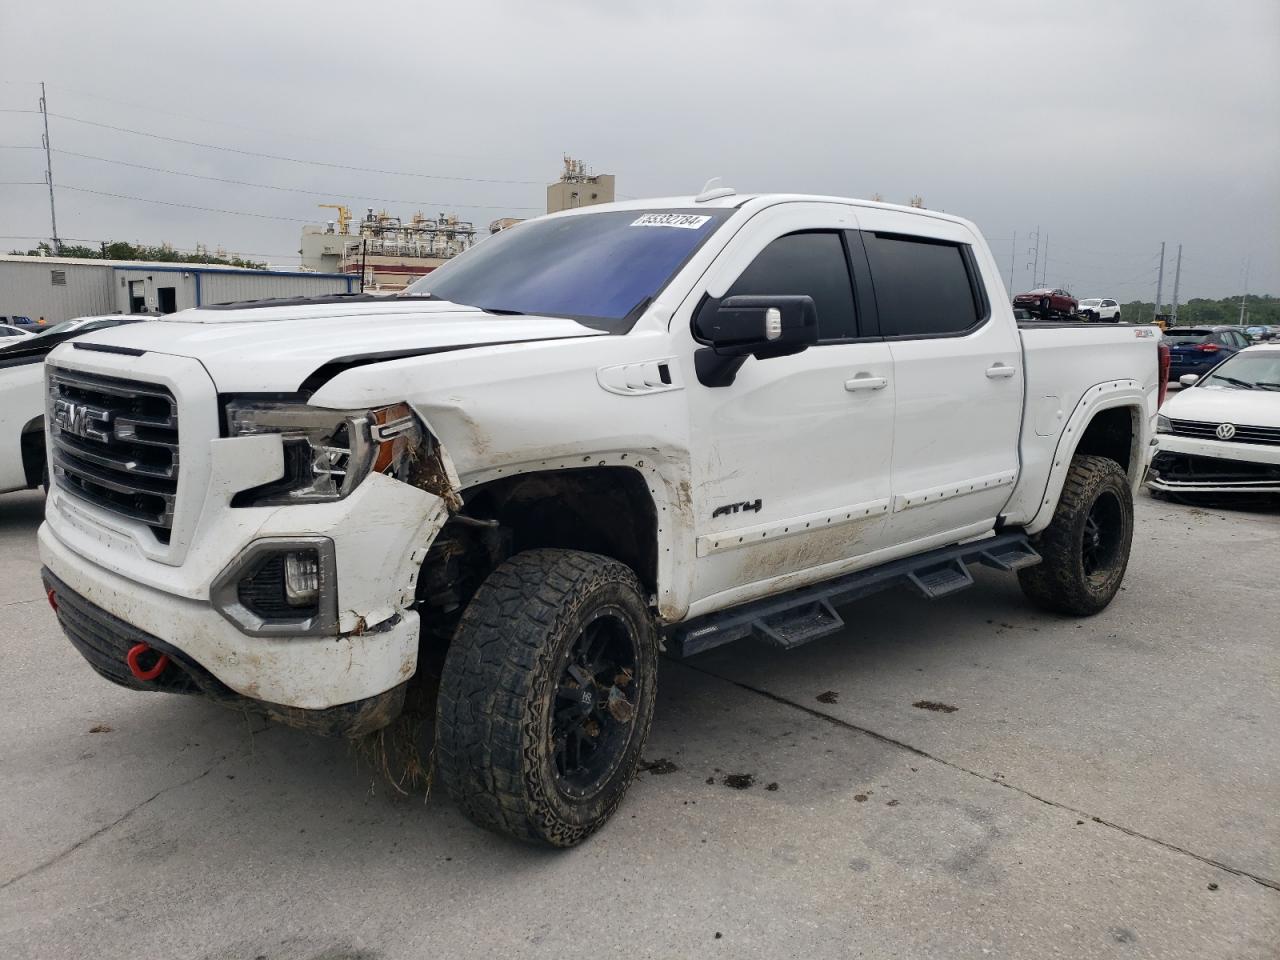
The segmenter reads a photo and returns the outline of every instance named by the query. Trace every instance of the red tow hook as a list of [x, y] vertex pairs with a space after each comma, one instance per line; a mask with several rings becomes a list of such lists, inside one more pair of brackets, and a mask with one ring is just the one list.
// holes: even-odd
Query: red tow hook
[[147, 643], [138, 643], [127, 652], [126, 661], [132, 674], [140, 681], [152, 681], [159, 677], [169, 665], [169, 659], [166, 654], [160, 653], [155, 663], [150, 669], [145, 669], [141, 666], [140, 659], [142, 655], [155, 652]]
[[57, 612], [58, 606], [56, 595], [56, 591], [51, 588], [47, 588], [47, 599], [53, 611]]

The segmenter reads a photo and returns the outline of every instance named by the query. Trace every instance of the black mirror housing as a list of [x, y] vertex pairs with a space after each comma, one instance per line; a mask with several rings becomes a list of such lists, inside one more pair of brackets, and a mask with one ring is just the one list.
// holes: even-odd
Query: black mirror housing
[[818, 341], [817, 311], [813, 299], [806, 295], [786, 295], [764, 296], [744, 295], [706, 301], [696, 316], [694, 330], [696, 337], [711, 347], [718, 356], [727, 357], [752, 355], [760, 359], [797, 353]]
[[743, 295], [718, 300], [709, 298], [700, 307], [694, 318], [693, 329], [696, 340], [707, 345], [696, 351], [694, 357], [697, 377], [704, 386], [719, 387], [731, 385], [743, 363], [751, 356], [761, 359], [795, 354], [818, 342], [817, 312], [813, 299], [806, 295], [787, 295], [765, 296]]

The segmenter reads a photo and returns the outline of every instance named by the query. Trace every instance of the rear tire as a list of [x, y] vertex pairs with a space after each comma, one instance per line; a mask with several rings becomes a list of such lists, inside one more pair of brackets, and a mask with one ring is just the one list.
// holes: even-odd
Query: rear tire
[[1044, 560], [1039, 564], [1019, 571], [1019, 583], [1025, 595], [1038, 606], [1048, 611], [1076, 616], [1090, 616], [1106, 608], [1118, 591], [1127, 567], [1133, 532], [1133, 502], [1128, 477], [1118, 463], [1106, 457], [1091, 455], [1074, 456], [1052, 522], [1033, 542]]
[[463, 614], [444, 664], [438, 707], [437, 771], [454, 801], [475, 823], [517, 838], [558, 847], [574, 846], [600, 828], [613, 815], [634, 776], [652, 721], [656, 689], [657, 641], [653, 622], [637, 577], [626, 565], [607, 557], [573, 550], [541, 549], [520, 553], [495, 569], [481, 586]]

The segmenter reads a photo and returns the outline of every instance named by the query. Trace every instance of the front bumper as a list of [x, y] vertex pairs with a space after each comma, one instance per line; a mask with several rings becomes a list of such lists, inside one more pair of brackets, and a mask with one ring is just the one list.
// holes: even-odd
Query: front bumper
[[[416, 672], [420, 617], [411, 609], [418, 567], [447, 510], [438, 498], [388, 477], [374, 474], [346, 499], [337, 503], [244, 510], [222, 507], [212, 524], [218, 535], [202, 536], [181, 567], [160, 564], [130, 552], [104, 528], [95, 527], [93, 511], [54, 487], [38, 537], [41, 562], [67, 588], [129, 625], [178, 650], [236, 694], [256, 700], [308, 710], [323, 709], [366, 699], [403, 683]], [[337, 602], [341, 617], [337, 631], [323, 635], [249, 635], [216, 609], [210, 599], [211, 588], [222, 571], [256, 541], [301, 535], [322, 535], [333, 541], [337, 558]]]
[[[74, 591], [45, 567], [41, 575], [54, 606], [60, 624], [71, 643], [101, 676], [119, 685], [136, 690], [200, 695], [226, 706], [251, 710], [295, 727], [326, 736], [359, 737], [388, 725], [402, 710], [408, 681], [363, 700], [322, 709], [311, 710], [242, 697], [178, 648], [119, 619]], [[153, 680], [138, 679], [128, 667], [128, 652], [140, 643], [170, 660]]]
[[1189, 493], [1280, 494], [1280, 446], [1238, 443], [1185, 437], [1158, 433], [1147, 480], [1148, 486], [1160, 491]]

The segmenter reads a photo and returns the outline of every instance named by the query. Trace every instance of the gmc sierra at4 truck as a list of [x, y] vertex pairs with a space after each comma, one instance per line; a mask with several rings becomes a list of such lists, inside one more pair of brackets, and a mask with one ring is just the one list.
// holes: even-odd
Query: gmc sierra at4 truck
[[685, 657], [746, 636], [788, 648], [840, 629], [839, 606], [879, 588], [900, 584], [933, 598], [970, 585], [972, 563], [1015, 572], [1031, 601], [1058, 614], [1093, 615], [1113, 600], [1126, 568], [1133, 526], [1132, 494], [1145, 475], [1160, 388], [1154, 327], [1037, 323], [1020, 330], [988, 246], [972, 223], [949, 215], [856, 200], [786, 195], [744, 196], [722, 187], [692, 197], [599, 205], [527, 221], [491, 237], [393, 297], [355, 295], [210, 306], [90, 335], [59, 347], [46, 362], [50, 489], [39, 541], [47, 590], [65, 634], [101, 675], [132, 689], [198, 694], [321, 733], [358, 737], [390, 724], [412, 694], [435, 682], [435, 775], [474, 821], [520, 838], [568, 847], [607, 821], [633, 778], [653, 715], [659, 651]]

